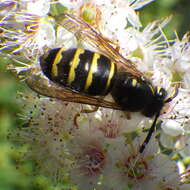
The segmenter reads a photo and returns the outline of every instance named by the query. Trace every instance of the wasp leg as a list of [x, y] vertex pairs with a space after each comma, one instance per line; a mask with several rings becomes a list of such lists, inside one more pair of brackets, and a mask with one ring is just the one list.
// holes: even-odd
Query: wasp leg
[[75, 127], [76, 127], [78, 130], [79, 126], [77, 122], [77, 118], [80, 117], [80, 113], [78, 112], [79, 113], [75, 114], [73, 122]]
[[79, 112], [75, 114], [74, 120], [74, 124], [78, 130], [79, 126], [77, 120], [79, 116], [80, 118], [80, 114], [83, 113], [91, 113], [96, 112], [99, 108], [100, 107], [96, 106], [92, 109], [83, 109]]
[[96, 112], [99, 108], [100, 107], [96, 106], [92, 109], [83, 109], [82, 108], [81, 113], [91, 113]]
[[163, 102], [168, 103], [172, 101], [178, 94], [178, 87], [175, 87], [175, 89], [172, 95]]
[[[149, 130], [148, 134], [146, 138], [141, 146], [139, 150], [140, 153], [144, 153], [143, 152], [146, 146], [149, 142], [154, 131], [155, 131], [156, 125], [157, 120], [160, 115], [160, 112], [158, 112], [155, 117], [154, 121], [150, 129]], [[168, 103], [170, 102], [177, 96], [178, 92], [178, 87], [176, 87], [172, 95], [164, 101], [164, 103]]]
[[154, 122], [152, 124], [151, 128], [149, 130], [148, 134], [145, 139], [142, 145], [140, 146], [139, 153], [143, 153], [144, 150], [146, 146], [149, 142], [151, 138], [154, 131], [155, 131], [156, 125], [157, 120], [160, 115], [160, 112], [158, 112], [155, 117]]

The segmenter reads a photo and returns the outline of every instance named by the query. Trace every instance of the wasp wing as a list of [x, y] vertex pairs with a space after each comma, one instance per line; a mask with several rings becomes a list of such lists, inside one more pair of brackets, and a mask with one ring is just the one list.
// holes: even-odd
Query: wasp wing
[[65, 17], [66, 17], [61, 23], [62, 26], [66, 29], [71, 32], [80, 40], [86, 41], [87, 42], [91, 45], [101, 53], [108, 57], [111, 60], [117, 64], [118, 70], [121, 67], [127, 72], [138, 78], [142, 77], [143, 75], [130, 60], [125, 58], [119, 53], [117, 49], [112, 46], [110, 40], [104, 37], [96, 30], [82, 19], [67, 13], [65, 13]]
[[97, 97], [89, 96], [75, 92], [67, 88], [61, 86], [51, 81], [43, 76], [34, 74], [30, 74], [27, 78], [26, 81], [27, 85], [33, 90], [39, 94], [49, 97], [54, 98], [56, 98], [60, 100], [71, 102], [81, 103], [84, 104], [93, 105], [98, 107], [102, 107], [114, 109], [121, 110], [121, 107], [116, 104], [117, 103], [107, 101], [105, 100], [101, 97]]

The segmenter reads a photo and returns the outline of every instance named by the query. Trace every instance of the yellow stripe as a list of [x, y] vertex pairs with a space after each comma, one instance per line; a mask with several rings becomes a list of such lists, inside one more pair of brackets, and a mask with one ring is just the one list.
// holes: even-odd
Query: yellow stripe
[[77, 48], [76, 52], [75, 53], [74, 57], [71, 63], [70, 62], [71, 66], [70, 64], [71, 67], [69, 73], [68, 79], [67, 80], [67, 84], [70, 85], [72, 85], [70, 84], [74, 81], [75, 77], [75, 70], [80, 62], [80, 57], [79, 59], [80, 54], [84, 53], [85, 50], [80, 48]]
[[159, 86], [155, 87], [157, 88], [157, 92], [159, 95], [161, 88], [160, 86]]
[[92, 63], [90, 69], [88, 73], [87, 79], [85, 85], [85, 90], [87, 90], [90, 86], [92, 82], [93, 77], [93, 73], [96, 72], [97, 72], [97, 61], [100, 57], [100, 54], [96, 53], [95, 52], [93, 58]]
[[106, 91], [109, 87], [111, 82], [111, 80], [113, 77], [115, 69], [115, 65], [112, 61], [111, 64], [111, 66], [110, 70], [109, 75], [106, 86]]
[[151, 88], [152, 94], [155, 94], [155, 90], [152, 85], [149, 85], [150, 90]]
[[132, 85], [134, 88], [137, 84], [137, 80], [136, 79], [132, 79]]
[[52, 69], [51, 72], [52, 76], [58, 76], [58, 73], [57, 64], [61, 61], [62, 57], [62, 52], [66, 50], [63, 48], [61, 48], [57, 53], [57, 54], [52, 65]]

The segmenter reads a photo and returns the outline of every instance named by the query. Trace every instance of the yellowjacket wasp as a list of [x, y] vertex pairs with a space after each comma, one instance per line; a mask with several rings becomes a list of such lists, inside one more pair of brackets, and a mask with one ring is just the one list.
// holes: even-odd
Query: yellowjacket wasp
[[[177, 94], [177, 89], [173, 96], [167, 98], [167, 91], [163, 88], [153, 86], [151, 82], [136, 67], [131, 61], [125, 58], [111, 45], [109, 40], [105, 38], [97, 31], [82, 19], [69, 14], [65, 14], [66, 18], [62, 24], [64, 28], [71, 32], [79, 39], [89, 42], [98, 51], [96, 52], [80, 48], [75, 48], [66, 50], [63, 48], [55, 48], [50, 50], [47, 54], [40, 57], [40, 65], [43, 73], [49, 80], [38, 76], [34, 73], [30, 75], [27, 80], [29, 87], [40, 94], [50, 97], [57, 98], [66, 101], [92, 105], [99, 107], [111, 108], [131, 112], [140, 112], [147, 117], [151, 117], [155, 116], [154, 120], [147, 136], [144, 142], [139, 149], [140, 154], [144, 151], [146, 145], [149, 141], [155, 129], [157, 120], [164, 105], [172, 100]], [[115, 102], [108, 101], [103, 98], [110, 93], [114, 101]]]

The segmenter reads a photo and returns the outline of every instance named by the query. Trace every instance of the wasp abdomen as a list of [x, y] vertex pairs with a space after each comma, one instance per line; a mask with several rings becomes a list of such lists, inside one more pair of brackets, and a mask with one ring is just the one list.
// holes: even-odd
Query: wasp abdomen
[[48, 56], [40, 58], [40, 62], [42, 69], [44, 73], [49, 79], [58, 83], [66, 87], [68, 87], [75, 91], [85, 93], [89, 95], [105, 95], [109, 93], [113, 83], [116, 72], [116, 68], [115, 64], [106, 57], [98, 53], [92, 52], [88, 50], [78, 48], [65, 50], [61, 48], [56, 48], [58, 49], [53, 49], [49, 52]]

